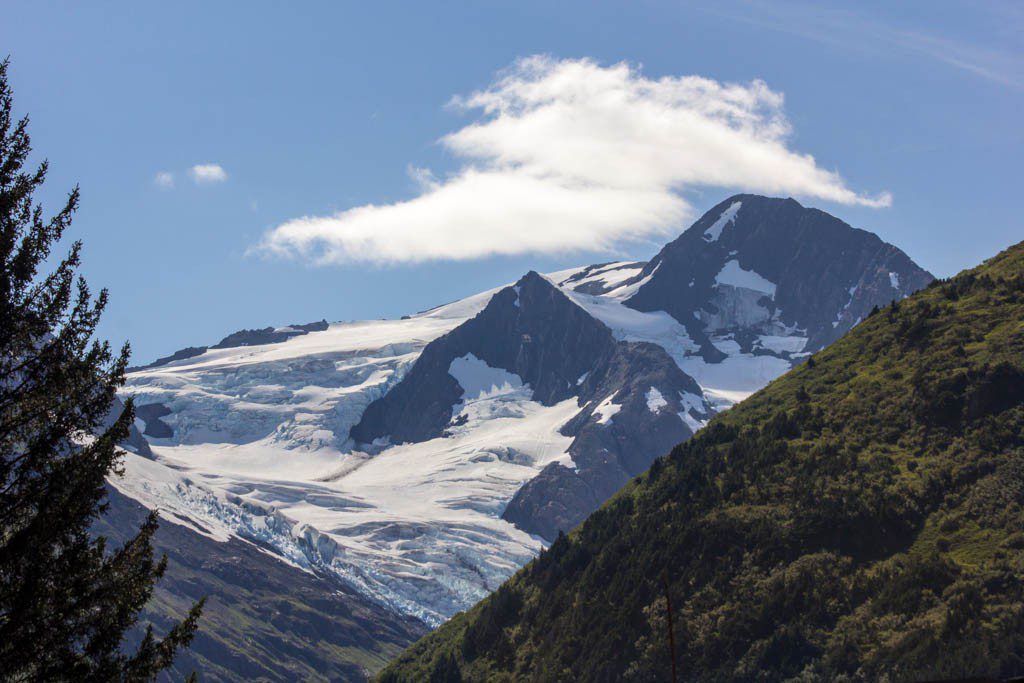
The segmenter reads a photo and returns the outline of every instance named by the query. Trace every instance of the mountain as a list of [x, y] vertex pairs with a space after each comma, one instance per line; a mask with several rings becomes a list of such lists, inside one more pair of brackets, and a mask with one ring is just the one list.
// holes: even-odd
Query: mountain
[[[211, 543], [247, 543], [305, 573], [337, 579], [384, 612], [400, 615], [433, 627], [492, 592], [562, 532], [572, 528], [673, 445], [689, 438], [712, 417], [798, 364], [830, 334], [845, 331], [876, 304], [885, 304], [932, 278], [893, 246], [795, 202], [739, 194], [716, 207], [649, 263], [605, 263], [548, 274], [529, 273], [514, 283], [398, 320], [327, 323], [243, 330], [212, 346], [193, 346], [130, 373], [124, 393], [135, 398], [138, 430], [148, 438], [152, 455], [129, 454], [124, 475], [110, 482], [118, 491]], [[813, 292], [846, 292], [827, 305], [815, 302]], [[838, 237], [846, 240], [843, 252], [817, 243]], [[766, 246], [777, 232], [775, 254]]]
[[1024, 245], [1020, 243], [979, 267], [870, 314], [851, 332], [711, 423], [621, 490], [572, 533], [558, 540], [493, 594], [411, 647], [379, 677], [383, 681], [442, 680], [669, 680], [674, 667], [680, 680], [932, 680], [979, 676], [1007, 677], [1024, 671]]
[[794, 200], [737, 194], [716, 206], [648, 263], [610, 263], [579, 270], [557, 282], [572, 300], [608, 326], [619, 339], [654, 343], [671, 356], [682, 371], [699, 382], [703, 396], [688, 388], [667, 392], [651, 382], [651, 405], [667, 399], [674, 405], [634, 410], [631, 415], [656, 413], [662, 425], [628, 424], [625, 415], [616, 420], [632, 429], [615, 428], [617, 441], [599, 443], [586, 436], [572, 448], [575, 455], [613, 453], [616, 461], [633, 465], [617, 469], [612, 462], [589, 468], [602, 471], [604, 488], [592, 486], [594, 478], [553, 463], [516, 493], [503, 516], [526, 530], [553, 541], [556, 531], [572, 529], [629, 478], [645, 470], [652, 460], [680, 441], [675, 415], [683, 422], [685, 437], [702, 426], [713, 413], [748, 395], [856, 325], [877, 305], [902, 298], [932, 281], [932, 276], [912, 262], [902, 251], [819, 210], [804, 208]]
[[551, 462], [515, 496], [501, 516], [525, 531], [548, 538], [573, 526], [631, 478], [645, 469], [653, 459], [693, 433], [682, 415], [692, 404], [707, 412], [698, 384], [679, 369], [663, 348], [649, 342], [617, 341], [609, 329], [542, 276], [531, 271], [513, 286], [498, 291], [478, 315], [427, 345], [411, 370], [395, 387], [369, 406], [350, 434], [359, 442], [416, 443], [437, 439], [470, 422], [508, 413], [479, 410], [481, 390], [493, 401], [498, 390], [551, 407], [568, 401], [572, 408], [583, 408], [560, 428], [560, 434], [572, 438], [564, 458]]
[[708, 211], [698, 222], [646, 264], [634, 279], [645, 282], [625, 304], [640, 311], [666, 311], [681, 323], [700, 345], [704, 359], [721, 358], [722, 352], [711, 340], [738, 327], [748, 333], [777, 334], [799, 329], [807, 339], [803, 351], [816, 351], [838, 338], [863, 319], [877, 302], [900, 299], [927, 285], [933, 277], [915, 265], [901, 250], [820, 210], [804, 208], [794, 200], [737, 194]]

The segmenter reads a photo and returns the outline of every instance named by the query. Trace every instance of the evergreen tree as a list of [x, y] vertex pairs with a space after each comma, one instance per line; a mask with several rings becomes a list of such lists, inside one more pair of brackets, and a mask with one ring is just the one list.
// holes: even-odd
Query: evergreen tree
[[82, 243], [76, 241], [49, 273], [41, 272], [71, 221], [80, 197], [76, 187], [53, 218], [46, 219], [32, 195], [44, 182], [48, 165], [26, 170], [30, 146], [26, 119], [12, 119], [12, 94], [7, 81], [8, 61], [0, 63], [0, 678], [7, 680], [150, 680], [170, 665], [176, 650], [190, 643], [202, 605], [198, 604], [160, 640], [149, 627], [135, 651], [126, 651], [121, 642], [165, 569], [165, 560], [155, 561], [151, 541], [158, 523], [152, 513], [136, 536], [119, 549], [108, 549], [104, 540], [90, 535], [90, 526], [105, 509], [105, 478], [120, 468], [117, 444], [126, 437], [134, 417], [130, 402], [117, 419], [108, 419], [117, 388], [123, 384], [128, 355], [127, 344], [116, 355], [107, 343], [93, 337], [108, 296], [105, 290], [94, 297], [78, 271]]

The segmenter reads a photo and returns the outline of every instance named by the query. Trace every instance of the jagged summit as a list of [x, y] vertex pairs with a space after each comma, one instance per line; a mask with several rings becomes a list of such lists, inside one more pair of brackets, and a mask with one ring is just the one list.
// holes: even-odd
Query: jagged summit
[[915, 264], [900, 249], [825, 212], [804, 207], [794, 200], [738, 193], [718, 204], [675, 240], [667, 244], [628, 284], [642, 283], [625, 304], [640, 311], [665, 310], [684, 325], [709, 359], [717, 357], [708, 338], [736, 327], [757, 328], [767, 333], [801, 330], [807, 340], [804, 351], [816, 351], [854, 327], [878, 302], [902, 298], [926, 285], [934, 278]]
[[350, 434], [356, 441], [366, 443], [385, 438], [391, 443], [418, 442], [440, 437], [455, 418], [451, 410], [464, 399], [466, 391], [451, 372], [452, 362], [470, 356], [487, 367], [501, 369], [517, 376], [521, 384], [528, 385], [533, 399], [546, 406], [553, 405], [577, 393], [576, 380], [611, 352], [615, 342], [609, 329], [577, 306], [540, 274], [530, 271], [514, 284], [498, 291], [477, 315], [426, 346], [408, 375], [384, 396], [371, 404]]

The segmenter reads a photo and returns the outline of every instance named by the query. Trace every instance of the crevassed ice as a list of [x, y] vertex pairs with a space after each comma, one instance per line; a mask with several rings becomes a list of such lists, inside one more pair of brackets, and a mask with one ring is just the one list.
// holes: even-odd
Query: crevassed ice
[[[465, 392], [456, 414], [466, 417], [443, 438], [416, 444], [381, 444], [370, 453], [360, 451], [345, 438], [368, 404], [404, 377], [426, 344], [481, 311], [498, 288], [401, 320], [342, 323], [277, 344], [209, 351], [199, 356], [129, 375], [125, 393], [137, 396], [137, 404], [162, 402], [173, 411], [163, 419], [175, 430], [172, 439], [152, 439], [155, 462], [128, 453], [125, 476], [113, 482], [118, 488], [172, 520], [222, 541], [233, 536], [258, 540], [279, 559], [305, 569], [331, 572], [371, 598], [435, 625], [485, 596], [539, 551], [543, 543], [500, 518], [513, 493], [551, 462], [574, 468], [561, 427], [582, 409], [573, 398], [550, 407], [538, 404], [521, 378], [469, 354], [452, 362], [449, 371]], [[684, 394], [682, 418], [695, 431], [715, 408], [725, 408], [789, 368], [784, 360], [740, 353], [723, 337], [712, 340], [731, 355], [721, 364], [705, 364], [684, 327], [665, 312], [637, 312], [622, 303], [643, 281], [595, 297], [561, 289], [570, 299], [610, 327], [616, 339], [658, 343], [702, 387], [703, 395]], [[806, 339], [784, 329], [759, 341], [765, 348], [793, 350]], [[620, 408], [611, 395], [594, 408], [595, 418], [609, 424]], [[614, 286], [640, 269], [600, 270], [592, 276]], [[653, 386], [647, 395], [649, 409], [661, 410], [666, 399]], [[581, 269], [560, 273], [560, 282]]]

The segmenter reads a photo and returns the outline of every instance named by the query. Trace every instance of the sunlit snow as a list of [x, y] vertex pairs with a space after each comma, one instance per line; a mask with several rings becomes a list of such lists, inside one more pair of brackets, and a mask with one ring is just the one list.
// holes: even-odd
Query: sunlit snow
[[622, 406], [613, 402], [614, 394], [606, 398], [594, 408], [593, 414], [596, 416], [598, 424], [610, 424], [614, 415], [621, 410]]
[[[448, 371], [464, 390], [445, 437], [419, 443], [394, 445], [383, 440], [366, 453], [346, 438], [369, 404], [403, 378], [427, 344], [482, 311], [498, 288], [403, 319], [341, 323], [276, 344], [211, 350], [194, 357], [131, 373], [124, 391], [142, 405], [161, 402], [172, 411], [162, 419], [173, 431], [173, 438], [151, 438], [155, 460], [127, 454], [124, 476], [113, 481], [120, 490], [171, 519], [219, 541], [235, 536], [256, 540], [262, 550], [298, 567], [332, 573], [372, 598], [435, 625], [489, 593], [540, 550], [542, 542], [501, 519], [503, 510], [518, 489], [551, 462], [576, 467], [567, 451], [572, 440], [559, 430], [582, 409], [575, 398], [547, 407], [537, 403], [521, 378], [469, 354], [452, 361]], [[715, 409], [726, 408], [788, 369], [785, 359], [741, 353], [728, 335], [712, 335], [712, 343], [731, 354], [723, 363], [707, 364], [683, 326], [666, 312], [637, 312], [622, 303], [651, 278], [623, 285], [642, 270], [639, 264], [610, 264], [589, 274], [585, 281], [603, 283], [612, 290], [596, 297], [571, 290], [578, 282], [561, 285], [569, 298], [609, 327], [617, 340], [658, 343], [701, 387], [704, 395], [682, 394], [682, 418], [693, 431], [702, 427]], [[761, 336], [755, 344], [775, 352], [801, 350], [807, 337], [779, 326], [777, 334]], [[775, 286], [737, 265], [719, 276], [723, 283], [770, 294]], [[602, 398], [591, 411], [598, 423], [611, 424], [620, 408], [612, 395]], [[668, 404], [656, 387], [647, 392], [647, 408], [657, 412]], [[545, 276], [558, 285], [584, 269], [579, 268]], [[750, 316], [771, 316], [744, 296], [739, 303], [751, 309]]]
[[719, 217], [703, 234], [705, 241], [713, 242], [718, 240], [724, 227], [734, 220], [738, 212], [742, 205], [742, 201], [736, 201], [723, 211]]
[[728, 285], [733, 287], [750, 289], [774, 297], [776, 289], [776, 285], [752, 270], [743, 269], [734, 258], [725, 263], [715, 279], [716, 285]]
[[161, 402], [173, 410], [164, 420], [175, 430], [172, 439], [151, 439], [157, 461], [127, 455], [125, 476], [114, 481], [119, 490], [161, 511], [162, 515], [221, 541], [233, 535], [259, 540], [285, 561], [332, 572], [372, 597], [434, 625], [486, 594], [540, 550], [541, 542], [500, 519], [501, 512], [517, 489], [552, 461], [574, 467], [566, 452], [571, 440], [558, 431], [579, 409], [574, 399], [547, 408], [535, 402], [519, 378], [471, 357], [455, 360], [451, 371], [466, 391], [460, 411], [467, 419], [448, 438], [388, 447], [375, 455], [355, 451], [345, 437], [369, 404], [405, 375], [425, 345], [483, 309], [495, 290], [402, 320], [333, 324], [325, 331], [296, 337], [279, 344], [213, 350], [196, 357], [130, 374], [126, 390], [140, 405]]
[[653, 413], [657, 413], [668, 404], [661, 392], [655, 387], [651, 387], [646, 394], [646, 401], [648, 409]]

